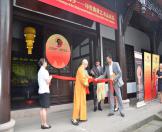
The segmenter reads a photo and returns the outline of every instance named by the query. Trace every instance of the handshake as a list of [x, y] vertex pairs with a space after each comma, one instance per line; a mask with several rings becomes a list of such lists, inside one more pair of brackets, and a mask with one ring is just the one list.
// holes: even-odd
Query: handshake
[[[116, 82], [117, 80], [116, 80], [116, 74], [114, 73], [110, 77], [110, 78], [107, 79], [107, 78], [104, 78], [104, 76], [102, 77], [102, 75], [96, 78], [94, 78], [92, 76], [89, 76], [89, 82], [100, 83], [100, 82], [107, 82], [110, 81], [110, 82], [113, 82], [113, 83]], [[95, 76], [95, 73], [93, 72], [93, 70], [91, 70], [91, 75]], [[104, 79], [103, 78], [104, 78]]]
[[[114, 74], [110, 76], [109, 80], [114, 81], [112, 82], [116, 82], [116, 75]], [[102, 79], [99, 77], [100, 78], [96, 78], [94, 79], [93, 77], [94, 82], [100, 82], [101, 80], [105, 80], [107, 79]]]
[[89, 83], [93, 82], [94, 83], [104, 83], [109, 82], [110, 83], [114, 83], [114, 80], [110, 79], [103, 79], [95, 78], [97, 79], [91, 78], [93, 79], [89, 79]]

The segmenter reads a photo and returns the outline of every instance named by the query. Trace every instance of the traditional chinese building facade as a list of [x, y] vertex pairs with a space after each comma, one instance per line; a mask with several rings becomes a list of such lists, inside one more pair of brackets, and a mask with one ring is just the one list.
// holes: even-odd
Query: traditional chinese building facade
[[[122, 2], [114, 0], [63, 0], [13, 0], [0, 0], [0, 11], [1, 15], [0, 22], [0, 35], [1, 39], [0, 44], [0, 131], [2, 124], [7, 123], [12, 126], [15, 123], [11, 120], [10, 111], [13, 110], [38, 107], [38, 95], [37, 72], [39, 68], [37, 64], [38, 60], [42, 57], [46, 57], [46, 44], [48, 39], [54, 34], [58, 34], [68, 41], [68, 45], [70, 48], [70, 61], [62, 68], [54, 68], [49, 62], [48, 69], [51, 74], [56, 74], [64, 76], [75, 76], [76, 70], [79, 65], [80, 61], [84, 58], [88, 59], [90, 64], [88, 68], [91, 68], [97, 59], [101, 60], [101, 64], [105, 66], [105, 59], [108, 54], [112, 54], [114, 61], [118, 61], [120, 63], [123, 73], [123, 77], [125, 84], [122, 91], [123, 100], [134, 97], [136, 97], [136, 87], [134, 51], [141, 52], [141, 53], [145, 51], [156, 54], [160, 54], [162, 47], [160, 34], [162, 34], [161, 19], [161, 13], [162, 3], [158, 0], [155, 2], [136, 0], [122, 0]], [[71, 103], [73, 99], [73, 88], [74, 82], [54, 79], [53, 78], [51, 86], [51, 101], [52, 105], [55, 105]], [[87, 98], [89, 101], [93, 96], [92, 87], [89, 88], [91, 93]], [[64, 48], [61, 53], [68, 50]], [[150, 4], [155, 4], [154, 6], [150, 6]], [[63, 60], [67, 60], [66, 56]]]

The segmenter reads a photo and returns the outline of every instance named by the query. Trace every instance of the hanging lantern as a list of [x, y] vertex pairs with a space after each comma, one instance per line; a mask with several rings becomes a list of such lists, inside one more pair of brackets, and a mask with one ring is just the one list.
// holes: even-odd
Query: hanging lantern
[[36, 29], [32, 27], [25, 27], [24, 29], [24, 33], [26, 45], [28, 50], [28, 54], [32, 54], [32, 52], [35, 36], [36, 38]]

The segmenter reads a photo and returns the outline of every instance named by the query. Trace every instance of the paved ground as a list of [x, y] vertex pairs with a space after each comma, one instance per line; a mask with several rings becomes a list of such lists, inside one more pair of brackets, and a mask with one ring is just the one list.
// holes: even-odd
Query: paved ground
[[88, 121], [80, 124], [79, 126], [75, 126], [71, 125], [70, 119], [71, 117], [71, 110], [67, 111], [54, 112], [49, 114], [49, 121], [52, 126], [52, 129], [48, 130], [42, 130], [40, 129], [40, 125], [39, 116], [34, 116], [30, 118], [16, 119], [16, 121], [15, 132], [39, 132], [43, 131], [50, 132], [119, 132], [134, 124], [138, 123], [138, 122], [143, 120], [152, 115], [156, 114], [160, 111], [162, 111], [162, 104], [159, 103], [159, 101], [152, 101], [154, 102], [147, 103], [147, 105], [141, 108], [130, 107], [130, 108], [125, 109], [125, 114], [126, 114], [125, 118], [122, 118], [118, 112], [112, 117], [107, 117], [108, 111], [108, 106], [104, 104], [104, 109], [102, 112], [96, 111], [98, 112], [93, 112], [92, 106], [89, 108], [88, 113]]

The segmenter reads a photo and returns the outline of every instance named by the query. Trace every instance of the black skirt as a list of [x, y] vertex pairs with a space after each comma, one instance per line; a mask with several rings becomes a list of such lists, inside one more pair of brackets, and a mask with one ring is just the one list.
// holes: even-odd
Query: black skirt
[[49, 108], [50, 106], [50, 94], [48, 93], [42, 93], [44, 94], [39, 94], [39, 99], [40, 107], [43, 108]]

